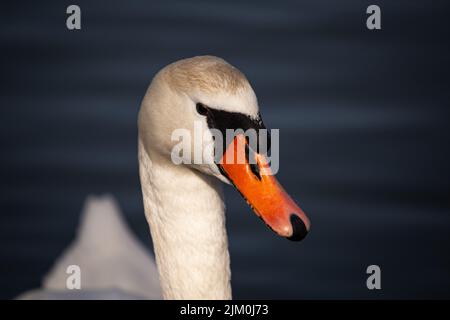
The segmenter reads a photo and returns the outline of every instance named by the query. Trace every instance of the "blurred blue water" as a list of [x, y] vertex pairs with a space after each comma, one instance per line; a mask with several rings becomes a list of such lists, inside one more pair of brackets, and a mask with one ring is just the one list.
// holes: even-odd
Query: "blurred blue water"
[[[118, 198], [132, 228], [150, 249], [150, 241], [141, 201], [136, 155], [136, 118], [141, 99], [153, 75], [163, 66], [181, 58], [204, 54], [221, 56], [242, 70], [250, 80], [258, 96], [263, 118], [270, 128], [280, 128], [281, 148], [279, 179], [309, 215], [313, 224], [312, 232], [303, 243], [291, 243], [272, 234], [254, 215], [236, 192], [227, 186], [227, 218], [233, 274], [234, 298], [450, 298], [449, 129], [449, 33], [446, 24], [446, 1], [433, 1], [433, 8], [424, 1], [377, 1], [382, 9], [382, 31], [370, 32], [365, 28], [365, 8], [371, 3], [363, 1], [276, 1], [229, 1], [218, 3], [207, 1], [122, 2], [96, 1], [77, 1], [82, 10], [82, 31], [69, 32], [65, 27], [67, 1], [49, 4], [20, 1], [2, 5], [0, 16], [0, 54], [1, 58], [0, 91], [0, 139], [2, 154], [0, 161], [0, 297], [10, 298], [25, 290], [39, 286], [40, 280], [55, 259], [73, 238], [81, 206], [87, 194], [110, 192]], [[382, 269], [382, 292], [372, 292], [365, 288], [366, 266], [377, 263]]]

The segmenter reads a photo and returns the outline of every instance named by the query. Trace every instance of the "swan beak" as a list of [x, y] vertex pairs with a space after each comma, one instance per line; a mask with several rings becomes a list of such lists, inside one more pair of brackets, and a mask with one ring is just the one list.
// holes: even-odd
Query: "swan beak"
[[[305, 214], [277, 181], [274, 175], [271, 174], [270, 167], [265, 156], [257, 153], [248, 154], [242, 159], [243, 150], [250, 148], [244, 135], [237, 135], [232, 142], [227, 147], [220, 162], [219, 167], [224, 175], [231, 181], [255, 212], [273, 231], [282, 236], [294, 241], [300, 241], [306, 236], [310, 229], [310, 222]], [[254, 164], [249, 163], [249, 156], [254, 156], [256, 161]]]

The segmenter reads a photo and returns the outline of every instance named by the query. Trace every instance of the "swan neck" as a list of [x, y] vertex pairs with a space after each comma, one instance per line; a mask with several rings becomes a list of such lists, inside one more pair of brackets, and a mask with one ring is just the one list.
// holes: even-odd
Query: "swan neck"
[[230, 267], [227, 236], [226, 232], [222, 189], [217, 179], [203, 174], [186, 166], [177, 166], [168, 159], [156, 153], [148, 152], [140, 140], [139, 145], [139, 166], [145, 213], [152, 237], [156, 261], [158, 268], [163, 296], [166, 299], [231, 299], [230, 272]]

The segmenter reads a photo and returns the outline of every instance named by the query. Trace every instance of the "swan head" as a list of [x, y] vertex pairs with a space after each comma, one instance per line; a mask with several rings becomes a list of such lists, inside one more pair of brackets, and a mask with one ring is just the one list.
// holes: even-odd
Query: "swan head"
[[[185, 165], [204, 174], [211, 175], [226, 183], [234, 185], [259, 217], [276, 233], [291, 240], [302, 240], [310, 229], [309, 219], [278, 183], [270, 171], [264, 152], [270, 147], [270, 134], [261, 144], [259, 132], [266, 129], [260, 115], [256, 95], [244, 74], [221, 58], [210, 56], [200, 56], [178, 61], [165, 67], [156, 74], [144, 97], [139, 114], [139, 135], [146, 149], [178, 165]], [[250, 146], [248, 137], [238, 132], [255, 130], [257, 146]], [[235, 136], [228, 136], [228, 130], [235, 131]], [[244, 150], [244, 158], [240, 157], [238, 150]]]

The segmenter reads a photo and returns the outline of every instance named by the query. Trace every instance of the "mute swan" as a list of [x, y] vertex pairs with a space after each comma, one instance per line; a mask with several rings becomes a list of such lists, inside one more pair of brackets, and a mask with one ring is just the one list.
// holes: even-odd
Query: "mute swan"
[[[230, 266], [221, 182], [234, 185], [259, 217], [275, 232], [292, 240], [302, 240], [310, 229], [310, 222], [304, 213], [286, 193], [273, 176], [260, 175], [266, 164], [262, 155], [254, 153], [257, 160], [256, 168], [250, 166], [248, 162], [240, 164], [213, 161], [213, 150], [208, 150], [204, 142], [191, 145], [191, 154], [200, 151], [202, 164], [177, 165], [172, 162], [171, 154], [177, 142], [172, 139], [173, 130], [184, 128], [194, 135], [194, 122], [201, 123], [202, 136], [208, 136], [212, 130], [264, 128], [254, 91], [243, 74], [222, 59], [211, 56], [199, 56], [170, 64], [157, 73], [144, 96], [138, 118], [138, 149], [139, 169], [145, 214], [152, 236], [157, 267], [159, 274], [160, 288], [156, 283], [156, 269], [152, 261], [120, 221], [119, 214], [106, 215], [108, 211], [119, 212], [111, 199], [91, 199], [86, 206], [80, 234], [76, 241], [56, 264], [53, 271], [44, 283], [45, 290], [25, 294], [21, 298], [158, 298], [161, 292], [164, 299], [231, 299]], [[87, 260], [85, 256], [94, 257], [82, 265], [83, 274], [91, 279], [83, 279], [84, 289], [90, 289], [90, 295], [58, 295], [64, 288], [66, 278], [65, 269], [69, 264]], [[238, 147], [246, 144], [246, 140], [238, 134], [231, 143]], [[222, 155], [234, 151], [226, 145]], [[111, 251], [107, 247], [120, 248]], [[116, 288], [111, 293], [107, 288]]]
[[[184, 128], [194, 136], [194, 125], [196, 121], [202, 123], [202, 136], [208, 136], [211, 130], [264, 128], [255, 94], [245, 76], [238, 70], [220, 58], [211, 56], [201, 56], [178, 61], [165, 67], [155, 76], [144, 97], [139, 114], [138, 122], [139, 132], [138, 145], [140, 177], [144, 203], [145, 215], [150, 227], [163, 296], [167, 299], [231, 299], [230, 265], [225, 222], [223, 197], [220, 182], [231, 183], [235, 186], [258, 215], [269, 227], [282, 236], [295, 240], [302, 240], [310, 228], [310, 222], [303, 212], [284, 191], [272, 176], [257, 177], [249, 164], [218, 164], [212, 160], [214, 152], [202, 152], [207, 149], [207, 144], [192, 145], [191, 155], [199, 151], [203, 155], [202, 164], [188, 165], [176, 165], [172, 162], [171, 153], [177, 142], [170, 138], [175, 129]], [[239, 147], [246, 142], [238, 135], [232, 143]], [[260, 168], [264, 162], [258, 161]]]

